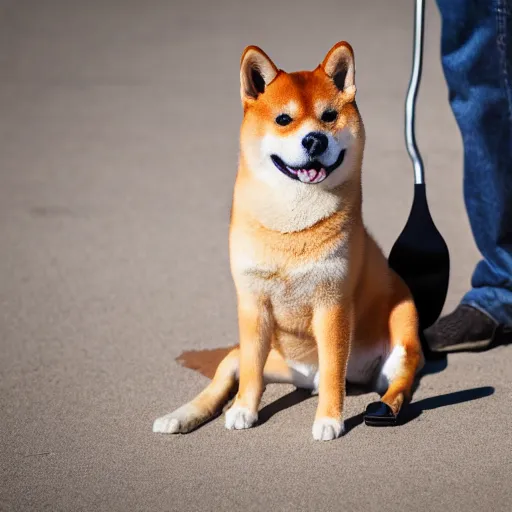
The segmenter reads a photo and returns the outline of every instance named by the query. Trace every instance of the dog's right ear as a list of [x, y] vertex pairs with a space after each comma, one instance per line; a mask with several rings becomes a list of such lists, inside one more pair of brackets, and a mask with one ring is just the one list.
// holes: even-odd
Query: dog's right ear
[[276, 76], [278, 72], [277, 68], [270, 58], [259, 48], [255, 46], [248, 46], [244, 51], [241, 58], [240, 80], [241, 82], [241, 97], [243, 102], [256, 99], [265, 89]]

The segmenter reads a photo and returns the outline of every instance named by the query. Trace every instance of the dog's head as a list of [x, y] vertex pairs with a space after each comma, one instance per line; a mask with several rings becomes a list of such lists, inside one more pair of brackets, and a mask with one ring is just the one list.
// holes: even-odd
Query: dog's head
[[244, 112], [241, 134], [241, 154], [249, 170], [255, 177], [274, 187], [299, 186], [319, 186], [325, 189], [334, 188], [350, 177], [362, 157], [364, 141], [364, 129], [355, 102], [355, 69], [353, 51], [348, 43], [340, 42], [331, 49], [323, 61], [315, 70], [290, 73], [279, 70], [267, 55], [259, 48], [252, 46], [245, 49], [241, 61], [241, 94]]

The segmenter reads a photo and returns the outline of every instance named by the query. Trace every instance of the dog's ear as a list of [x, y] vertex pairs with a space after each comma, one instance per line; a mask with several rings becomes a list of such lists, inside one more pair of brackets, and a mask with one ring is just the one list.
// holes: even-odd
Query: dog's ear
[[259, 48], [255, 46], [249, 46], [244, 51], [241, 58], [240, 78], [241, 84], [241, 95], [243, 103], [248, 99], [256, 99], [259, 94], [263, 93], [265, 89], [276, 76], [278, 72], [277, 68], [270, 58]]
[[356, 90], [355, 81], [355, 66], [353, 49], [349, 43], [342, 41], [333, 46], [324, 59], [321, 66], [324, 71], [334, 82], [337, 88], [348, 96], [348, 99], [355, 97]]

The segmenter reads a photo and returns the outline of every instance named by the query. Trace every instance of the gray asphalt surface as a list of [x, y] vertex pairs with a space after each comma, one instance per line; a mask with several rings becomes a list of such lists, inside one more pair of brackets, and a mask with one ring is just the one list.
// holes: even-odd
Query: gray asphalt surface
[[[311, 428], [317, 399], [294, 394], [289, 386], [269, 386], [264, 398], [264, 424], [246, 432], [225, 431], [221, 418], [186, 436], [162, 436], [151, 433], [152, 420], [186, 402], [204, 386], [207, 379], [173, 361], [182, 351], [236, 344], [235, 300], [228, 267], [227, 234], [231, 192], [236, 168], [240, 118], [238, 71], [240, 53], [247, 44], [259, 44], [284, 70], [314, 69], [334, 42], [345, 38], [355, 47], [359, 104], [368, 133], [364, 168], [365, 222], [387, 252], [402, 228], [411, 203], [412, 169], [403, 145], [403, 102], [411, 67], [412, 1], [243, 1], [87, 0], [0, 0], [0, 509], [7, 511], [194, 511], [198, 510], [419, 511], [508, 511], [512, 500], [511, 385], [512, 347], [500, 347], [486, 353], [450, 355], [446, 364], [431, 365], [415, 396], [414, 419], [396, 429], [372, 429], [361, 424], [360, 414], [376, 394], [350, 395], [345, 409], [351, 430], [341, 439], [326, 444], [312, 441]], [[440, 19], [434, 2], [428, 2], [425, 64], [418, 115], [418, 140], [425, 160], [432, 213], [451, 250], [453, 269], [446, 311], [452, 309], [467, 288], [477, 256], [462, 201], [462, 159], [460, 137], [449, 107], [439, 59]]]

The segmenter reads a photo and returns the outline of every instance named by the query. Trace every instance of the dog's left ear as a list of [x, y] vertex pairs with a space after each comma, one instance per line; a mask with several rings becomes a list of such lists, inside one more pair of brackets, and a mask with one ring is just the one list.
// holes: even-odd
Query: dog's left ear
[[249, 46], [244, 51], [242, 55], [240, 72], [241, 90], [242, 101], [244, 102], [249, 99], [254, 100], [262, 93], [270, 82], [276, 77], [278, 70], [276, 66], [264, 51], [255, 46]]
[[342, 41], [333, 46], [324, 59], [321, 66], [325, 73], [332, 79], [339, 90], [346, 94], [349, 101], [354, 100], [356, 91], [355, 80], [355, 66], [353, 49], [349, 43]]

